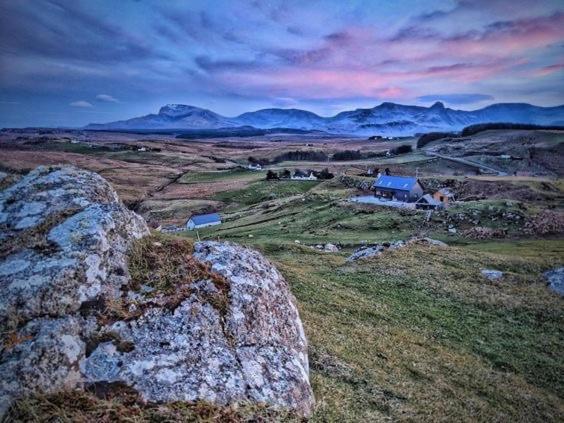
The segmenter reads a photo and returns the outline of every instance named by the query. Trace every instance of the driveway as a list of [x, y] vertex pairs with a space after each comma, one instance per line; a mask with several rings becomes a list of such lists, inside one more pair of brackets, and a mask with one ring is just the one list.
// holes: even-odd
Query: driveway
[[400, 208], [415, 209], [415, 203], [407, 203], [398, 201], [388, 200], [382, 199], [377, 197], [366, 195], [368, 196], [361, 196], [351, 197], [348, 201], [352, 202], [364, 204], [370, 204], [374, 205], [391, 207]]

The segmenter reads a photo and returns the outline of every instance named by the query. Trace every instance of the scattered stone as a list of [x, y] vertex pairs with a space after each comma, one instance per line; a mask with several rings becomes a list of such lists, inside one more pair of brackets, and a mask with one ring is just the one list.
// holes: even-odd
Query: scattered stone
[[330, 243], [324, 245], [323, 250], [326, 252], [330, 252], [334, 253], [339, 252], [339, 248], [335, 245]]
[[449, 228], [448, 231], [450, 233], [455, 234], [457, 233], [457, 229], [455, 228]]
[[549, 288], [561, 296], [564, 296], [564, 267], [560, 267], [552, 270], [548, 271], [543, 274], [546, 279], [547, 279]]
[[497, 229], [486, 227], [482, 227], [476, 226], [462, 232], [462, 235], [467, 238], [482, 240], [483, 239], [499, 238], [503, 238], [507, 236], [507, 229]]
[[301, 244], [300, 240], [295, 240], [294, 242], [297, 244]]
[[429, 245], [444, 248], [449, 246], [441, 241], [425, 237], [415, 237], [405, 241], [401, 240], [389, 243], [390, 242], [361, 247], [355, 250], [352, 255], [348, 257], [347, 261], [354, 261], [367, 258], [380, 256], [385, 250], [394, 250], [406, 247], [410, 245]]
[[487, 279], [491, 281], [496, 281], [502, 278], [504, 274], [502, 271], [490, 269], [481, 269], [481, 274]]

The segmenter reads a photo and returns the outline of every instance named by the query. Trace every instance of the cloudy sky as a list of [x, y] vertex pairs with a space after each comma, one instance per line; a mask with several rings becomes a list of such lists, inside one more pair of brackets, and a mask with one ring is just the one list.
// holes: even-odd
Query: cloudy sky
[[205, 107], [228, 116], [265, 107], [304, 108], [327, 116], [346, 109], [372, 107], [383, 101], [427, 105], [439, 100], [454, 108], [473, 109], [495, 102], [526, 102], [546, 106], [564, 104], [564, 2], [560, 0], [398, 0], [394, 1], [360, 0], [224, 0], [159, 1], [139, 0], [0, 0], [0, 126], [55, 125], [78, 126], [93, 122], [105, 122], [155, 112], [165, 103], [181, 103]]

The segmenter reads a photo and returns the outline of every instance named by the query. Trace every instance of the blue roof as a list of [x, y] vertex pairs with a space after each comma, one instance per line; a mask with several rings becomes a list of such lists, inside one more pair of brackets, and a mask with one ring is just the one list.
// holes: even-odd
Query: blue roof
[[413, 177], [391, 176], [382, 175], [377, 179], [376, 179], [373, 185], [373, 188], [384, 188], [397, 190], [410, 191], [418, 182], [417, 178]]
[[221, 222], [221, 219], [218, 213], [211, 213], [211, 214], [197, 215], [193, 215], [190, 219], [195, 225], [199, 225], [211, 223], [216, 222]]

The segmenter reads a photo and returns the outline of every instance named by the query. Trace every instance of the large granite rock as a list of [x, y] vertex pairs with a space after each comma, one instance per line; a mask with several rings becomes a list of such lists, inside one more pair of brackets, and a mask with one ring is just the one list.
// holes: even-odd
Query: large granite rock
[[[36, 393], [54, 393], [62, 390], [117, 383], [136, 390], [141, 400], [152, 402], [205, 401], [220, 405], [252, 402], [292, 411], [303, 417], [311, 414], [314, 402], [310, 386], [306, 340], [293, 297], [280, 273], [260, 253], [229, 243], [207, 242], [195, 244], [194, 262], [211, 270], [212, 278], [195, 280], [167, 295], [131, 283], [127, 263], [127, 251], [133, 241], [150, 233], [143, 219], [123, 206], [112, 187], [100, 175], [68, 167], [40, 167], [0, 194], [0, 321], [4, 337], [0, 351], [0, 416], [15, 398]], [[118, 305], [126, 312], [121, 314], [108, 314], [107, 310]], [[215, 285], [214, 278], [222, 278], [226, 286]]]

